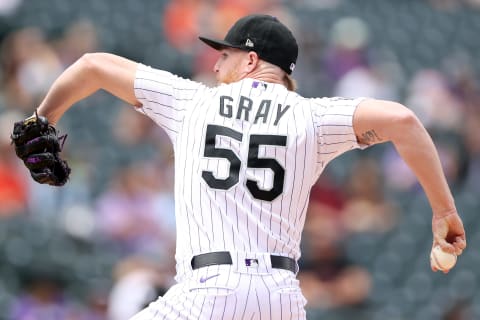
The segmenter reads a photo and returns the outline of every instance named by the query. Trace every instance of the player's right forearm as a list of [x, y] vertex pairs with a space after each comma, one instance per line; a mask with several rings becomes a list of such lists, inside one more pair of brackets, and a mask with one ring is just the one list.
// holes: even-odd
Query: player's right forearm
[[89, 96], [99, 89], [99, 87], [94, 80], [94, 72], [93, 68], [89, 67], [88, 59], [82, 57], [68, 68], [58, 77], [49, 90], [46, 96], [37, 110], [38, 114], [46, 117], [50, 123], [55, 124], [69, 107], [70, 108], [75, 103]]
[[412, 125], [405, 129], [392, 140], [399, 154], [415, 174], [423, 188], [431, 205], [434, 215], [440, 217], [456, 212], [454, 200], [446, 180], [438, 153], [429, 135], [424, 127], [420, 123], [416, 118], [412, 120]]
[[364, 100], [358, 105], [354, 118], [354, 126], [355, 132], [360, 142], [366, 144], [374, 144], [389, 141], [393, 143], [400, 156], [413, 171], [425, 191], [433, 210], [434, 216], [444, 216], [456, 211], [452, 195], [446, 180], [437, 151], [429, 134], [415, 114], [403, 105], [389, 101], [373, 100]]
[[133, 105], [140, 105], [135, 97], [133, 85], [137, 66], [135, 62], [114, 55], [103, 53], [94, 53], [85, 55], [64, 71], [55, 81], [37, 110], [38, 114], [46, 117], [50, 123], [55, 124], [70, 107], [77, 102], [91, 95], [100, 89], [103, 89]]

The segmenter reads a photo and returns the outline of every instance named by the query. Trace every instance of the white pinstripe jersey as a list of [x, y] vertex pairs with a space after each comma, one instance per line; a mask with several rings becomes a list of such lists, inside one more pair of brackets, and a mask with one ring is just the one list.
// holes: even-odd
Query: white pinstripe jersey
[[348, 150], [359, 147], [352, 126], [353, 113], [360, 99], [354, 100], [338, 98], [305, 98], [281, 85], [249, 79], [244, 79], [236, 83], [210, 88], [200, 83], [178, 77], [168, 72], [150, 68], [140, 64], [135, 78], [135, 95], [144, 106], [136, 110], [144, 113], [165, 130], [173, 143], [175, 155], [175, 210], [177, 226], [176, 261], [189, 261], [192, 255], [215, 251], [266, 252], [300, 259], [300, 241], [311, 188], [329, 161]]

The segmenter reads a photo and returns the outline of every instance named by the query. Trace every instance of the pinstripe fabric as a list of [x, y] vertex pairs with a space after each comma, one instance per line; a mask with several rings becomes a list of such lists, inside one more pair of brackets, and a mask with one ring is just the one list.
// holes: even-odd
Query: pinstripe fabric
[[[135, 82], [135, 94], [143, 106], [138, 109], [165, 130], [173, 143], [175, 155], [175, 211], [177, 223], [177, 242], [176, 253], [178, 286], [172, 288], [167, 296], [157, 301], [145, 315], [134, 319], [199, 319], [203, 309], [216, 314], [213, 318], [238, 319], [260, 318], [255, 315], [265, 314], [261, 319], [302, 319], [304, 302], [297, 284], [284, 287], [285, 281], [292, 283], [296, 281], [291, 271], [287, 278], [245, 273], [234, 274], [224, 285], [236, 285], [235, 294], [230, 294], [227, 299], [222, 295], [199, 294], [186, 298], [185, 287], [195, 274], [189, 265], [191, 256], [206, 252], [223, 251], [285, 255], [296, 259], [300, 259], [300, 242], [310, 190], [327, 163], [344, 152], [358, 147], [352, 126], [353, 113], [360, 100], [333, 98], [308, 99], [286, 90], [283, 86], [246, 79], [233, 84], [209, 88], [199, 83], [181, 78], [166, 72], [139, 65]], [[269, 292], [276, 287], [289, 288], [284, 293]], [[271, 270], [284, 276], [286, 271]], [[154, 316], [154, 312], [163, 312], [161, 316]], [[190, 307], [194, 316], [187, 313]], [[283, 314], [272, 317], [278, 311]]]
[[[194, 271], [190, 279], [173, 286], [164, 297], [160, 297], [149, 305], [150, 306], [135, 316], [130, 320], [187, 319], [197, 320], [202, 319], [269, 319], [282, 320], [305, 319], [305, 300], [300, 291], [297, 280], [291, 272], [282, 270], [271, 270], [269, 274], [248, 274], [235, 272], [228, 266], [213, 266], [202, 272]], [[203, 283], [200, 282], [201, 275], [220, 275]]]

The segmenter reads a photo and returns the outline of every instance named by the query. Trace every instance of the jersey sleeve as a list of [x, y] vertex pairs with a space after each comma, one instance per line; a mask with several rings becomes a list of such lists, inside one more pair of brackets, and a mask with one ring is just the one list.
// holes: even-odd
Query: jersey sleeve
[[353, 116], [357, 106], [365, 98], [352, 99], [340, 98], [336, 97], [334, 98], [319, 98], [311, 100], [312, 106], [312, 112], [315, 132], [317, 139], [317, 162], [322, 170], [326, 165], [330, 161], [347, 151], [358, 148], [364, 149], [368, 145], [363, 145], [358, 143], [353, 127]]
[[206, 87], [203, 84], [179, 77], [169, 72], [152, 68], [139, 63], [137, 70], [134, 85], [134, 89], [136, 97], [143, 105], [135, 109], [151, 118], [154, 122], [164, 129], [173, 142], [181, 129], [185, 113], [196, 98], [201, 95], [201, 91]]

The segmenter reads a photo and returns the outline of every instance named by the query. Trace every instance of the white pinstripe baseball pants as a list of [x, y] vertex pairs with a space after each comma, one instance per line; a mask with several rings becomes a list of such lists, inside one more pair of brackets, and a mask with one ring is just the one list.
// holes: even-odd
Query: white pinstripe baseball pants
[[131, 319], [131, 320], [139, 320], [188, 319], [194, 320], [203, 319], [238, 319], [289, 320], [306, 319], [305, 307], [306, 301], [301, 292], [295, 274], [287, 270], [269, 269], [267, 273], [250, 272], [246, 273], [241, 272], [233, 266], [227, 265], [218, 265], [201, 268], [193, 271], [181, 281], [169, 289], [169, 291]]

